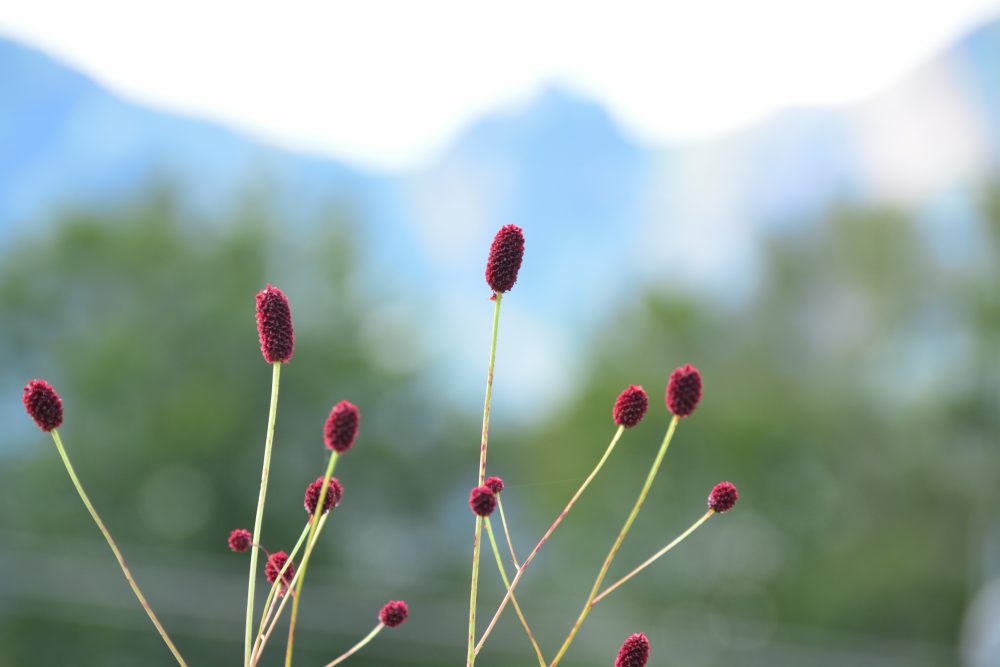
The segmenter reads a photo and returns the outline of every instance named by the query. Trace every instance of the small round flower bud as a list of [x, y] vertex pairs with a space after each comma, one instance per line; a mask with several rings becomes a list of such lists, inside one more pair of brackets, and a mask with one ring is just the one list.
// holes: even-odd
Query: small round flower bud
[[669, 410], [675, 415], [682, 418], [689, 416], [696, 408], [702, 397], [702, 379], [698, 370], [689, 364], [683, 367], [676, 369], [669, 378], [666, 394], [666, 404]]
[[294, 343], [294, 337], [289, 304], [287, 298], [281, 290], [268, 284], [266, 288], [256, 295], [256, 314], [261, 350], [265, 359], [269, 363], [287, 363], [293, 355]]
[[708, 499], [708, 507], [717, 513], [721, 514], [727, 512], [733, 508], [739, 498], [738, 492], [735, 486], [728, 482], [721, 482], [714, 487], [711, 492]]
[[238, 553], [243, 553], [248, 551], [252, 545], [252, 537], [250, 532], [245, 529], [237, 529], [232, 531], [228, 539], [228, 543], [231, 550]]
[[515, 284], [522, 261], [524, 252], [524, 237], [522, 229], [511, 224], [503, 227], [498, 231], [491, 245], [485, 273], [487, 283], [495, 293], [501, 293], [509, 291]]
[[347, 401], [342, 401], [332, 408], [324, 427], [324, 441], [327, 448], [342, 454], [346, 452], [352, 448], [358, 433], [360, 417], [358, 408]]
[[[325, 478], [319, 477], [307, 487], [304, 500], [304, 506], [307, 512], [311, 515], [315, 514], [324, 479]], [[342, 486], [338, 479], [331, 477], [328, 486], [324, 499], [323, 513], [325, 513], [340, 502], [343, 492]]]
[[[288, 559], [287, 552], [280, 551], [270, 555], [265, 566], [265, 574], [269, 583], [274, 584], [278, 576]], [[279, 595], [289, 585], [294, 577], [295, 571], [294, 564], [289, 564], [282, 579], [282, 584], [279, 588]]]
[[613, 409], [613, 416], [615, 424], [629, 428], [633, 427], [641, 422], [648, 408], [648, 396], [641, 386], [631, 385], [621, 393], [617, 399]]
[[481, 517], [488, 517], [495, 510], [497, 502], [496, 497], [494, 493], [489, 486], [483, 485], [472, 489], [469, 499], [469, 503], [470, 507], [475, 514]]
[[403, 601], [390, 601], [383, 606], [379, 613], [379, 619], [381, 623], [390, 628], [396, 628], [408, 619], [408, 605]]
[[487, 487], [496, 495], [500, 494], [504, 488], [504, 483], [501, 477], [495, 476], [491, 476], [485, 480], [484, 485]]
[[41, 430], [48, 432], [59, 427], [63, 420], [63, 410], [61, 400], [51, 385], [43, 380], [31, 380], [24, 389], [23, 402], [27, 412]]
[[629, 637], [623, 644], [619, 652], [615, 663], [615, 667], [646, 667], [650, 652], [650, 645], [646, 636], [640, 632]]

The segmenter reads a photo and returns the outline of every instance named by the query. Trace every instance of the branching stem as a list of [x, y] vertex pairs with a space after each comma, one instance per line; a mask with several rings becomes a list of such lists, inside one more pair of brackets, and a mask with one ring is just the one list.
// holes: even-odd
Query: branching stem
[[623, 527], [617, 537], [598, 574], [584, 607], [565, 641], [549, 667], [555, 667], [565, 654], [593, 606], [593, 602], [612, 562], [639, 512], [657, 474], [675, 431], [678, 423], [678, 417], [674, 416], [671, 421], [669, 427], [639, 495]]

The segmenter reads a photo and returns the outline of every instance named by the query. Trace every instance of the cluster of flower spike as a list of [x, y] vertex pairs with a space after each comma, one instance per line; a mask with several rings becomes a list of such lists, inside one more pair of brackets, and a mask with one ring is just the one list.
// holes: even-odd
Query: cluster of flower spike
[[[357, 440], [360, 423], [360, 411], [350, 401], [342, 401], [333, 406], [323, 426], [322, 434], [324, 446], [332, 453], [326, 474], [317, 478], [305, 488], [303, 503], [308, 519], [299, 542], [291, 554], [281, 551], [269, 554], [264, 569], [266, 580], [273, 586], [265, 605], [265, 614], [248, 660], [248, 667], [252, 667], [259, 659], [264, 646], [286, 603], [278, 601], [290, 592], [294, 598], [287, 656], [290, 663], [298, 600], [309, 557], [327, 514], [341, 502], [344, 492], [342, 482], [331, 474], [337, 458], [351, 450]], [[290, 306], [284, 292], [270, 285], [257, 295], [257, 323], [262, 354], [266, 362], [277, 365], [290, 361], [295, 348]], [[339, 663], [368, 641], [383, 627], [397, 627], [408, 618], [409, 611], [405, 601], [390, 601], [378, 612], [379, 626], [364, 641], [333, 662]], [[229, 546], [233, 551], [243, 553], [255, 547], [253, 535], [247, 529], [236, 529], [229, 536]], [[292, 559], [303, 542], [306, 546], [298, 568]], [[264, 482], [258, 509], [258, 517], [263, 506]], [[265, 472], [270, 449], [265, 447]], [[250, 613], [248, 608], [248, 642], [250, 635]], [[269, 423], [269, 440], [273, 431], [273, 423]]]
[[[254, 533], [242, 528], [232, 530], [227, 541], [230, 549], [237, 553], [251, 552], [251, 567], [247, 614], [245, 667], [254, 667], [289, 598], [294, 598], [286, 662], [291, 663], [291, 651], [298, 601], [307, 564], [327, 514], [340, 503], [343, 496], [343, 485], [332, 473], [337, 457], [351, 450], [358, 436], [360, 417], [358, 407], [347, 401], [342, 401], [333, 407], [323, 427], [323, 443], [331, 452], [326, 474], [306, 486], [303, 503], [309, 517], [299, 542], [290, 554], [283, 551], [268, 553], [264, 568], [265, 579], [273, 586], [264, 607], [266, 611], [251, 649], [251, 634], [254, 605], [255, 564], [258, 550], [265, 551], [257, 543], [264, 503], [273, 432], [277, 393], [277, 380], [280, 367], [291, 359], [294, 351], [294, 337], [289, 300], [279, 288], [269, 285], [256, 296], [256, 319], [261, 351], [265, 361], [273, 365], [272, 405], [270, 410], [263, 472]], [[158, 631], [182, 667], [188, 666], [148, 604], [127, 567], [116, 544], [83, 490], [64, 450], [57, 432], [63, 421], [63, 403], [53, 387], [43, 380], [31, 380], [24, 389], [23, 402], [27, 413], [43, 431], [51, 433], [81, 498], [110, 545], [130, 585]], [[383, 627], [396, 628], [408, 618], [409, 610], [405, 602], [393, 600], [384, 605], [378, 613], [379, 624], [363, 641], [333, 662], [339, 663], [365, 644]], [[305, 548], [298, 568], [292, 559], [303, 544]]]
[[[486, 268], [486, 280], [494, 295], [495, 307], [493, 341], [487, 384], [487, 395], [480, 460], [480, 483], [470, 491], [468, 503], [477, 520], [476, 538], [474, 552], [467, 667], [473, 667], [475, 658], [509, 600], [513, 605], [542, 667], [555, 667], [562, 658], [591, 609], [607, 595], [673, 548], [713, 515], [726, 513], [733, 508], [739, 497], [736, 487], [728, 482], [719, 483], [709, 492], [707, 513], [679, 537], [619, 581], [601, 590], [609, 567], [643, 503], [679, 422], [693, 414], [702, 399], [703, 385], [701, 374], [690, 363], [673, 371], [667, 382], [664, 403], [673, 418], [634, 507], [603, 565], [583, 610], [558, 653], [550, 662], [546, 660], [514, 595], [523, 572], [599, 471], [625, 430], [634, 428], [642, 422], [649, 409], [649, 398], [642, 386], [630, 385], [618, 396], [612, 410], [613, 421], [619, 428], [603, 457], [552, 525], [523, 562], [519, 563], [499, 498], [504, 482], [497, 477], [485, 478], [489, 409], [495, 355], [496, 323], [499, 317], [500, 297], [514, 286], [524, 254], [524, 238], [522, 229], [510, 224], [499, 230], [490, 248]], [[484, 522], [507, 593], [477, 645], [475, 615], [478, 571], [480, 521]], [[625, 641], [615, 661], [615, 667], [645, 667], [651, 646], [645, 634], [634, 634]], [[499, 508], [513, 564], [517, 571], [512, 581], [508, 579], [488, 519]]]
[[[528, 565], [602, 467], [624, 431], [641, 424], [649, 409], [649, 397], [641, 386], [631, 385], [620, 393], [612, 409], [612, 420], [619, 428], [600, 461], [529, 555], [519, 564], [499, 499], [505, 483], [498, 476], [485, 477], [490, 393], [495, 355], [496, 329], [502, 296], [516, 284], [524, 253], [524, 232], [517, 226], [507, 225], [498, 232], [489, 250], [485, 276], [496, 306], [479, 472], [479, 484], [470, 491], [469, 505], [476, 518], [468, 656], [470, 666], [509, 600], [513, 604], [543, 667], [556, 667], [592, 608], [602, 599], [672, 549], [712, 516], [729, 512], [740, 498], [735, 486], [729, 482], [718, 483], [709, 493], [706, 514], [676, 539], [617, 582], [601, 589], [606, 573], [641, 506], [661, 464], [679, 421], [692, 415], [702, 399], [703, 387], [700, 372], [689, 364], [675, 370], [667, 382], [665, 405], [673, 418], [632, 511], [602, 567], [584, 609], [552, 662], [546, 662], [513, 592]], [[361, 423], [359, 409], [347, 400], [336, 403], [322, 428], [323, 444], [331, 452], [325, 474], [307, 485], [302, 501], [309, 516], [298, 543], [290, 552], [267, 553], [263, 576], [272, 585], [255, 639], [252, 635], [257, 554], [264, 549], [259, 544], [274, 428], [279, 371], [294, 355], [294, 338], [290, 306], [283, 291], [269, 285], [256, 296], [256, 317], [262, 356], [273, 368], [272, 403], [269, 417], [263, 470], [254, 532], [242, 528], [231, 531], [227, 544], [234, 553], [250, 553], [245, 667], [256, 665], [289, 600], [293, 600], [285, 664], [290, 664], [298, 604], [309, 559], [329, 512], [343, 500], [343, 485], [332, 473], [338, 457], [353, 449]], [[63, 421], [63, 404], [53, 387], [43, 380], [32, 380], [24, 389], [23, 401], [26, 411], [42, 431], [50, 432], [79, 494], [107, 540], [135, 594], [181, 667], [188, 667], [140, 591], [110, 535], [83, 490], [56, 433]], [[477, 646], [475, 642], [475, 605], [481, 528], [485, 525], [507, 593]], [[382, 628], [394, 628], [406, 621], [410, 613], [406, 602], [391, 600], [378, 611], [376, 628], [352, 648], [326, 666], [333, 667], [367, 644]], [[651, 646], [645, 634], [630, 635], [618, 652], [614, 667], [646, 667]], [[509, 581], [495, 541], [489, 518], [499, 508], [516, 575]], [[300, 548], [304, 548], [297, 565], [294, 559]]]

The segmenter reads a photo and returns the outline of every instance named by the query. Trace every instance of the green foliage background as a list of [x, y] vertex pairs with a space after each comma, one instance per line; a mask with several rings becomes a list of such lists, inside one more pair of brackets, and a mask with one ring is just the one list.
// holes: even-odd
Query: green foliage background
[[[566, 405], [536, 425], [520, 426], [500, 411], [494, 416], [490, 468], [508, 480], [504, 499], [520, 551], [527, 551], [590, 469], [613, 432], [609, 407], [623, 386], [642, 383], [651, 393], [652, 414], [626, 437], [604, 472], [526, 578], [521, 600], [549, 655], [563, 638], [638, 488], [668, 421], [660, 399], [670, 369], [692, 360], [706, 377], [706, 399], [694, 417], [684, 422], [653, 492], [614, 570], [622, 574], [701, 515], [708, 489], [723, 478], [737, 483], [743, 499], [735, 512], [712, 520], [676, 553], [596, 609], [565, 665], [609, 665], [621, 640], [634, 630], [650, 633], [657, 665], [855, 665], [945, 667], [957, 664], [963, 614], [984, 578], [983, 541], [996, 532], [1000, 315], [1000, 190], [984, 197], [980, 248], [958, 262], [944, 260], [915, 223], [900, 211], [840, 209], [769, 239], [763, 282], [746, 305], [727, 307], [670, 291], [652, 292], [612, 314], [588, 351], [585, 378]], [[21, 237], [0, 259], [0, 364], [4, 434], [0, 472], [0, 665], [171, 665], [171, 659], [144, 617], [65, 476], [51, 443], [22, 413], [19, 388], [31, 377], [46, 377], [66, 402], [65, 443], [93, 500], [118, 539], [140, 583], [192, 665], [234, 664], [240, 659], [246, 559], [224, 548], [229, 529], [252, 524], [271, 372], [259, 356], [252, 297], [268, 280], [283, 287], [292, 300], [297, 338], [295, 358], [284, 370], [264, 541], [272, 549], [288, 548], [303, 526], [302, 492], [324, 467], [321, 426], [332, 403], [347, 397], [363, 410], [362, 440], [337, 469], [346, 491], [309, 572], [296, 664], [324, 664], [371, 628], [378, 606], [392, 597], [410, 601], [412, 621], [382, 636], [352, 664], [458, 665], [463, 658], [471, 520], [464, 502], [478, 454], [479, 414], [436, 400], [434, 368], [389, 372], [367, 355], [365, 316], [388, 288], [366, 274], [362, 223], [337, 207], [302, 240], [249, 204], [241, 215], [210, 223], [188, 219], [162, 193], [111, 215], [68, 214], [49, 232]], [[479, 662], [484, 665], [532, 664], [531, 652], [513, 616], [508, 613]], [[492, 561], [484, 558], [481, 615], [488, 617], [501, 592]], [[280, 639], [265, 664], [279, 664]], [[408, 295], [419, 306], [435, 296]]]

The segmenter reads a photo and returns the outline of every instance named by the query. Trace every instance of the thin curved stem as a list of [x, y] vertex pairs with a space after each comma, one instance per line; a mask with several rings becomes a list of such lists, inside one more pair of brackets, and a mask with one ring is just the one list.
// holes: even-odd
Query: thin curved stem
[[[263, 633], [259, 633], [252, 655], [251, 666], [258, 662], [267, 640], [277, 624], [288, 600], [292, 595], [301, 574], [301, 570], [298, 570], [287, 585], [286, 592], [282, 598], [282, 602], [278, 606], [273, 619], [267, 627], [267, 631]], [[319, 526], [317, 530], [317, 534], [322, 531], [326, 521], [329, 516], [329, 511], [320, 518]], [[287, 568], [287, 563], [292, 561], [290, 557], [274, 582], [276, 583], [281, 581]], [[276, 604], [276, 600], [272, 600], [272, 604]]]
[[497, 495], [497, 506], [500, 514], [502, 525], [509, 550], [515, 569], [520, 569], [520, 564], [515, 551], [506, 519], [502, 503], [499, 495]]
[[[295, 545], [289, 554], [277, 577], [271, 587], [266, 598], [264, 608], [264, 615], [268, 612], [269, 608], [287, 569], [293, 564], [293, 561], [311, 529], [311, 518], [306, 524]], [[255, 638], [255, 642], [260, 636], [264, 629], [266, 622], [262, 616]]]
[[251, 665], [255, 664], [258, 659], [257, 657], [259, 654], [264, 631], [270, 624], [273, 614], [279, 605], [277, 599], [273, 598], [266, 603], [258, 633], [255, 639], [251, 653]]
[[292, 608], [286, 652], [285, 667], [290, 667], [292, 661], [294, 638], [300, 596], [308, 563], [318, 538], [319, 531], [322, 526], [320, 517], [326, 518], [323, 509], [331, 478], [339, 456], [338, 452], [333, 451], [328, 464], [318, 498], [316, 507], [311, 524], [311, 528], [300, 568], [297, 574], [298, 578]]
[[283, 596], [281, 596], [281, 602], [278, 606], [273, 618], [266, 630], [260, 637], [251, 656], [250, 667], [254, 667], [259, 661], [266, 644], [278, 623], [285, 606], [290, 598], [294, 595], [292, 588], [295, 584], [301, 572], [297, 572], [289, 583], [288, 588]]
[[711, 509], [684, 532], [667, 545], [637, 567], [628, 574], [607, 588], [593, 599], [591, 606], [595, 605], [613, 591], [622, 585], [682, 542], [711, 517], [716, 513]]
[[[546, 667], [546, 662], [528, 623], [515, 596], [511, 595], [511, 600], [516, 612], [537, 656], [540, 667]], [[485, 525], [499, 571], [506, 590], [510, 588], [509, 582], [491, 525], [489, 518], [485, 518]]]
[[379, 622], [372, 631], [345, 653], [340, 656], [323, 667], [333, 667], [342, 662], [362, 648], [370, 642], [385, 626], [382, 622]]
[[[495, 304], [492, 328], [491, 342], [483, 416], [481, 445], [478, 478], [478, 486], [482, 486], [485, 480], [485, 475], [487, 456], [490, 409], [494, 371], [500, 309], [503, 293], [495, 293], [494, 298]], [[475, 630], [479, 565], [482, 536], [483, 518], [477, 515], [475, 523], [469, 614], [467, 661], [467, 667], [473, 667], [476, 655], [475, 646]]]
[[601, 458], [595, 467], [575, 493], [556, 519], [529, 554], [518, 570], [506, 594], [482, 636], [474, 651], [478, 654], [486, 640], [499, 619], [522, 576], [541, 548], [566, 516], [579, 498], [605, 464], [624, 432], [624, 427], [619, 426]]
[[[253, 533], [253, 543], [261, 544], [261, 534], [262, 522], [269, 476], [269, 470], [273, 444], [280, 379], [281, 362], [274, 362], [272, 366], [272, 381], [270, 403], [260, 486]], [[247, 603], [245, 630], [245, 655], [244, 664], [249, 666], [252, 644], [253, 615], [255, 603], [255, 587], [257, 572], [258, 550], [254, 549], [251, 553], [249, 571]]]
[[674, 416], [671, 421], [669, 427], [634, 506], [603, 564], [582, 611], [562, 646], [549, 667], [555, 667], [565, 654], [593, 606], [593, 601], [597, 594], [611, 564], [641, 508], [661, 465], [678, 423], [678, 417]]
[[86, 508], [90, 514], [113, 552], [128, 583], [160, 635], [178, 663], [183, 667], [187, 667], [187, 664], [168, 635], [139, 588], [116, 543], [85, 492], [79, 480], [64, 448], [57, 430], [53, 429], [50, 433], [73, 484]]

